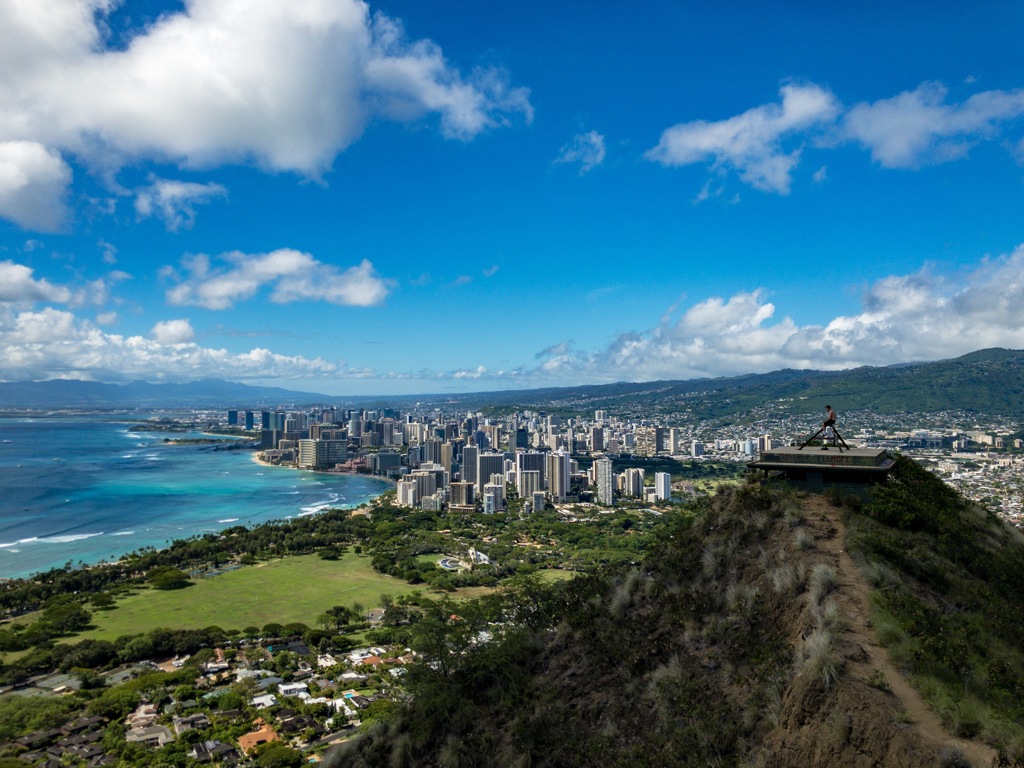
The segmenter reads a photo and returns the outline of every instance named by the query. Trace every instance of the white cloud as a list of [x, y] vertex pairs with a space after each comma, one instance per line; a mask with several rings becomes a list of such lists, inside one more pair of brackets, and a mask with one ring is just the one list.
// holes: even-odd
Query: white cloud
[[[25, 229], [50, 232], [60, 230], [68, 219], [64, 199], [72, 177], [71, 169], [58, 153], [35, 141], [3, 141], [3, 133], [0, 129], [0, 218], [12, 221]], [[4, 107], [0, 106], [0, 117]]]
[[190, 229], [194, 223], [195, 217], [194, 205], [208, 203], [214, 199], [227, 196], [227, 189], [220, 184], [188, 182], [164, 179], [153, 177], [149, 186], [136, 191], [135, 209], [140, 219], [155, 215], [163, 219], [169, 231], [177, 231], [182, 228]]
[[[290, 249], [280, 249], [264, 254], [226, 253], [218, 259], [228, 265], [212, 269], [209, 257], [204, 255], [193, 256], [183, 260], [183, 266], [188, 273], [185, 279], [167, 291], [167, 300], [174, 305], [203, 307], [207, 309], [228, 309], [237, 302], [252, 298], [261, 288], [272, 286], [269, 297], [272, 302], [283, 303], [305, 300], [319, 300], [346, 306], [372, 306], [382, 303], [389, 292], [387, 282], [378, 276], [368, 259], [343, 271], [334, 266], [317, 261], [310, 254]], [[165, 277], [172, 276], [173, 270], [166, 268], [160, 272]]]
[[942, 162], [963, 157], [974, 143], [997, 134], [1001, 123], [1024, 115], [1024, 89], [1012, 91], [989, 91], [975, 94], [961, 104], [945, 105], [947, 90], [941, 83], [928, 82], [920, 85], [917, 89], [871, 103], [861, 103], [852, 107], [845, 117], [841, 130], [843, 137], [860, 143], [871, 150], [872, 158], [883, 166], [893, 168], [912, 168], [928, 163]]
[[294, 171], [314, 177], [329, 169], [335, 156], [359, 137], [368, 122], [381, 117], [408, 120], [436, 113], [445, 136], [465, 140], [518, 114], [531, 118], [527, 89], [511, 87], [503, 72], [482, 68], [463, 78], [432, 41], [406, 41], [399, 23], [380, 14], [372, 21], [365, 3], [353, 0], [188, 0], [183, 11], [165, 14], [130, 40], [123, 50], [105, 50], [101, 27], [112, 0], [10, 0], [0, 5], [0, 27], [5, 31], [0, 60], [0, 140], [27, 140], [74, 153], [92, 164], [108, 168], [139, 159], [168, 160], [196, 168], [231, 162], [252, 162], [267, 169]]
[[640, 332], [622, 334], [605, 348], [589, 354], [571, 352], [566, 344], [554, 345], [540, 354], [548, 359], [530, 374], [531, 378], [554, 382], [684, 379], [764, 372], [790, 367], [832, 370], [871, 365], [950, 358], [974, 350], [995, 346], [1019, 348], [1024, 337], [1024, 244], [1010, 254], [985, 260], [962, 274], [944, 277], [927, 270], [880, 279], [866, 290], [859, 314], [834, 318], [825, 325], [797, 326], [790, 317], [776, 318], [776, 307], [765, 299], [761, 290], [704, 300], [686, 310], [675, 322], [669, 312], [656, 327]]
[[675, 125], [664, 131], [657, 146], [645, 153], [646, 158], [666, 166], [675, 166], [711, 161], [714, 167], [735, 169], [744, 181], [761, 190], [788, 195], [791, 183], [791, 172], [799, 160], [800, 147], [787, 152], [783, 147], [783, 140], [831, 123], [839, 113], [840, 104], [830, 91], [813, 84], [786, 84], [780, 89], [781, 103], [758, 106], [736, 116], [715, 122], [700, 120]]
[[220, 376], [232, 379], [301, 378], [333, 377], [345, 373], [338, 364], [321, 359], [281, 355], [259, 347], [240, 354], [223, 349], [205, 348], [185, 339], [182, 326], [172, 326], [176, 321], [158, 325], [152, 330], [155, 337], [162, 326], [168, 330], [168, 340], [108, 334], [89, 321], [78, 318], [70, 312], [48, 307], [38, 311], [18, 312], [0, 309], [0, 356], [4, 361], [2, 377], [6, 381], [72, 378], [106, 381], [127, 381], [136, 379], [188, 381], [203, 377]]
[[67, 287], [55, 285], [42, 278], [38, 280], [33, 277], [34, 270], [23, 265], [8, 260], [0, 262], [0, 303], [23, 304], [39, 302], [56, 302], [65, 303], [71, 301], [73, 294]]
[[159, 322], [151, 329], [151, 334], [158, 343], [165, 345], [186, 344], [194, 340], [195, 332], [190, 322], [185, 318]]
[[605, 141], [604, 136], [593, 130], [574, 137], [572, 141], [562, 147], [555, 161], [555, 164], [580, 163], [580, 175], [587, 173], [595, 167], [603, 163], [606, 155]]

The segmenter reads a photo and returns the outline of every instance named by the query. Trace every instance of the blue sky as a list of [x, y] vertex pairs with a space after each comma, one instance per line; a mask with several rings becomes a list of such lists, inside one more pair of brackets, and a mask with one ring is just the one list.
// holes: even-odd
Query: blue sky
[[353, 2], [349, 0], [193, 0], [183, 3], [95, 0], [1, 0], [0, 22], [0, 379], [182, 380], [211, 376], [344, 395], [424, 393], [743, 374], [787, 367], [832, 369], [946, 358], [989, 346], [1021, 347], [1024, 333], [1024, 71], [1020, 57], [1024, 7], [1014, 2], [872, 4], [852, 10], [807, 3], [675, 3]]

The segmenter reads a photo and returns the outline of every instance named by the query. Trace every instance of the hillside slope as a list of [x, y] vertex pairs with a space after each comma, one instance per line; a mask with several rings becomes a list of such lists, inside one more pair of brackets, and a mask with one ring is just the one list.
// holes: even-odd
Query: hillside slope
[[[1007, 565], [1023, 561], [1024, 547], [1001, 523], [975, 511], [958, 496], [946, 524], [916, 526], [884, 520], [888, 504], [908, 494], [949, 501], [941, 484], [922, 470], [904, 467], [877, 509], [852, 503], [844, 510], [822, 499], [748, 485], [718, 495], [636, 568], [550, 587], [525, 581], [506, 591], [499, 604], [453, 613], [445, 606], [419, 622], [417, 647], [432, 663], [411, 667], [407, 677], [412, 699], [394, 718], [374, 724], [359, 738], [328, 757], [324, 765], [662, 766], [879, 766], [992, 765], [999, 745], [1003, 758], [1020, 748], [1013, 701], [1000, 710], [998, 700], [1018, 682], [1021, 634], [1009, 636], [998, 649], [986, 638], [954, 635], [960, 655], [994, 662], [989, 676], [938, 696], [935, 680], [949, 676], [942, 667], [945, 640], [928, 634], [948, 628], [916, 620], [937, 605], [950, 621], [985, 623], [1004, 613], [1009, 599], [1024, 594], [1014, 578], [990, 588], [972, 581], [973, 603], [886, 560], [879, 552], [905, 534], [933, 551], [972, 546], [953, 529], [973, 531], [992, 557]], [[971, 581], [954, 563], [947, 584]], [[891, 647], [897, 639], [910, 648], [891, 655], [881, 646], [883, 638]], [[885, 637], [878, 631], [879, 605], [888, 611]], [[485, 626], [495, 636], [487, 643], [474, 642]], [[950, 712], [942, 709], [942, 696], [959, 697]], [[1021, 619], [1003, 615], [1004, 631]], [[962, 715], [973, 706], [975, 721]]]

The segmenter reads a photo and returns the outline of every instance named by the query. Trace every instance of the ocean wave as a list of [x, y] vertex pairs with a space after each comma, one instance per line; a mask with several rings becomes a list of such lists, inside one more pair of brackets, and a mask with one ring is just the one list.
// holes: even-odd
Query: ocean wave
[[103, 532], [98, 532], [96, 533], [92, 533], [57, 536], [40, 538], [37, 540], [41, 543], [68, 543], [103, 535]]
[[225, 518], [227, 519], [218, 520], [217, 522], [222, 524], [225, 523], [230, 523], [235, 522], [239, 520], [239, 518]]
[[117, 532], [110, 534], [113, 536], [120, 536], [135, 535], [137, 531], [120, 531], [122, 532]]
[[0, 548], [9, 548], [17, 546], [21, 544], [31, 543], [38, 541], [38, 537], [30, 537], [13, 542], [5, 543], [0, 543]]
[[28, 544], [55, 544], [70, 543], [98, 536], [103, 535], [103, 532], [79, 534], [44, 537], [30, 537], [13, 542], [5, 543], [0, 543], [0, 548], [9, 549], [16, 546]]
[[328, 498], [315, 505], [306, 506], [301, 508], [302, 512], [299, 516], [307, 516], [315, 514], [334, 507], [339, 500], [339, 494], [331, 494]]

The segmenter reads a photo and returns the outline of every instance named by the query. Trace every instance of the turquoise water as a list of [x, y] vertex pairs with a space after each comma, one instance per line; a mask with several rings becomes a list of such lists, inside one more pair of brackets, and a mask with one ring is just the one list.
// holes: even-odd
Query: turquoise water
[[[50, 568], [112, 560], [144, 546], [164, 547], [174, 539], [315, 513], [323, 509], [358, 506], [391, 487], [383, 481], [362, 477], [305, 472], [256, 464], [251, 450], [213, 451], [211, 445], [170, 445], [163, 443], [165, 433], [128, 432], [131, 421], [97, 418], [0, 418], [0, 577], [19, 577]], [[196, 437], [200, 435], [174, 434], [172, 438]]]

